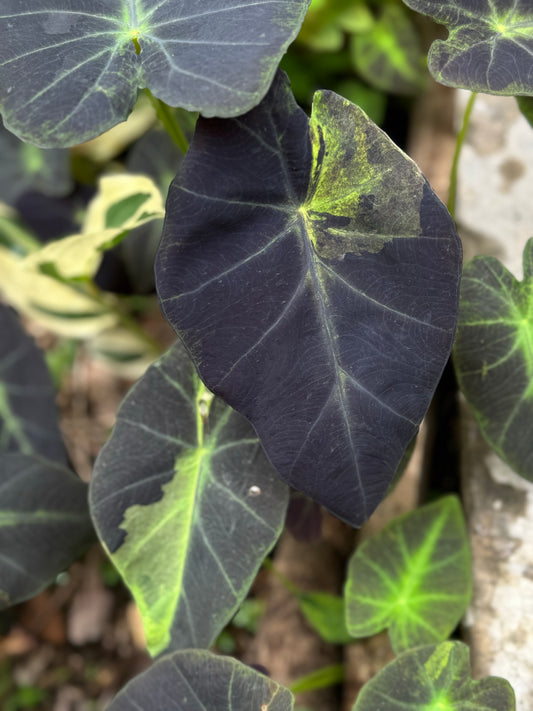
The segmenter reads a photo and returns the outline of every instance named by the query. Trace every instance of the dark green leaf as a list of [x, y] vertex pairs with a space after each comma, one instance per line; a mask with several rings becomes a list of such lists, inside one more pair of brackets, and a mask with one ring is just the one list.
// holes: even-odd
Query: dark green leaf
[[90, 543], [94, 534], [87, 507], [87, 486], [70, 471], [62, 466], [33, 455], [19, 454], [1, 454], [0, 459], [0, 486], [2, 495], [0, 502], [0, 608], [33, 597], [56, 578]]
[[136, 599], [142, 615], [150, 651], [155, 655], [166, 649], [210, 646], [241, 604], [263, 560], [281, 532], [289, 493], [274, 474], [249, 423], [219, 399], [213, 399], [199, 380], [181, 344], [177, 344], [154, 364], [129, 394], [120, 408], [112, 437], [96, 461], [90, 496], [92, 512], [100, 537]]
[[371, 679], [362, 689], [352, 711], [515, 711], [515, 699], [513, 690], [506, 680], [496, 677], [487, 677], [479, 681], [471, 680], [468, 647], [462, 643], [449, 641], [436, 645], [424, 646], [402, 654]]
[[393, 521], [379, 533], [364, 542], [356, 551], [350, 561], [345, 591], [347, 628], [353, 637], [366, 637], [387, 628], [393, 649], [397, 653], [413, 647], [446, 639], [459, 622], [467, 607], [471, 593], [470, 553], [466, 528], [458, 499], [450, 496], [418, 509]]
[[419, 92], [425, 85], [428, 77], [418, 32], [408, 13], [399, 0], [387, 0], [380, 9], [378, 17], [367, 33], [355, 34], [351, 41], [351, 51], [355, 70], [371, 85], [389, 93], [410, 95]]
[[129, 196], [112, 205], [107, 211], [105, 219], [105, 228], [112, 228], [121, 227], [127, 221], [133, 218], [138, 209], [150, 199], [151, 195], [146, 193], [141, 193]]
[[233, 116], [248, 110], [259, 102], [268, 89], [280, 58], [296, 34], [307, 10], [308, 0], [256, 0], [252, 3], [232, 0], [204, 0], [200, 7], [194, 0], [161, 0], [156, 3], [140, 3], [133, 0], [85, 0], [82, 10], [73, 6], [71, 0], [44, 0], [32, 9], [16, 0], [3, 0], [0, 21], [5, 30], [0, 51], [0, 107], [6, 127], [24, 140], [45, 147], [69, 146], [92, 138], [125, 119], [133, 107], [139, 87], [148, 87], [155, 96], [170, 105], [200, 111], [207, 116]]
[[518, 105], [522, 113], [531, 125], [533, 128], [533, 97], [527, 96], [521, 96], [517, 98]]
[[460, 386], [475, 415], [484, 437], [499, 455], [516, 471], [533, 481], [533, 239], [529, 239], [524, 251], [524, 279], [520, 283], [497, 259], [490, 257], [476, 257], [465, 266], [462, 285], [457, 339], [454, 351], [454, 362]]
[[265, 102], [245, 116], [235, 120], [199, 120], [195, 138], [169, 193], [164, 234], [156, 266], [158, 290], [165, 315], [184, 340], [207, 386], [246, 416], [253, 424], [269, 457], [284, 481], [315, 499], [352, 525], [361, 525], [379, 503], [426, 410], [450, 350], [455, 326], [461, 251], [452, 220], [414, 164], [356, 106], [329, 91], [316, 93], [310, 122], [295, 103], [284, 75], [280, 72]]
[[293, 682], [290, 686], [290, 691], [295, 694], [299, 694], [304, 692], [331, 687], [340, 683], [344, 680], [344, 664], [336, 664], [321, 668], [302, 677]]
[[343, 598], [338, 596], [325, 593], [313, 592], [304, 592], [299, 595], [299, 601], [302, 612], [307, 620], [325, 641], [330, 643], [342, 645], [352, 641], [353, 637], [348, 632], [346, 628], [345, 617], [345, 607]]
[[166, 656], [157, 661], [146, 671], [135, 678], [118, 694], [110, 705], [107, 711], [196, 711], [293, 711], [293, 696], [287, 689], [242, 663], [230, 658], [217, 656], [207, 651], [187, 650]]
[[430, 71], [436, 80], [447, 85], [491, 94], [514, 95], [533, 95], [533, 15], [530, 0], [420, 0], [403, 0], [406, 4], [414, 10], [432, 17], [439, 23], [446, 25], [450, 35], [445, 41], [435, 40], [430, 50], [428, 61]]
[[67, 456], [58, 424], [58, 414], [55, 402], [55, 387], [42, 354], [31, 337], [26, 334], [14, 312], [0, 303], [0, 453], [8, 452], [39, 455], [63, 464], [67, 464]]
[[2, 158], [0, 166], [0, 200], [12, 205], [18, 197], [28, 190], [36, 190], [54, 196], [64, 196], [72, 189], [72, 181], [70, 176], [69, 157], [68, 150], [53, 150], [45, 151], [21, 141], [9, 131], [4, 129], [0, 117], [0, 154]]

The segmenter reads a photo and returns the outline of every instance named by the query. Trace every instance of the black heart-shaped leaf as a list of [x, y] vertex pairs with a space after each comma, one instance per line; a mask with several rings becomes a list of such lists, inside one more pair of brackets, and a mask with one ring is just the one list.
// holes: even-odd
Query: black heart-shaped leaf
[[164, 313], [183, 339], [208, 387], [251, 420], [267, 453], [284, 481], [314, 498], [352, 525], [361, 525], [380, 502], [426, 410], [449, 353], [455, 329], [461, 256], [460, 244], [452, 220], [416, 167], [358, 107], [330, 92], [316, 93], [310, 122], [296, 104], [281, 72], [266, 99], [246, 116], [231, 120], [200, 120], [191, 148], [169, 192], [166, 222], [156, 266], [157, 285]]

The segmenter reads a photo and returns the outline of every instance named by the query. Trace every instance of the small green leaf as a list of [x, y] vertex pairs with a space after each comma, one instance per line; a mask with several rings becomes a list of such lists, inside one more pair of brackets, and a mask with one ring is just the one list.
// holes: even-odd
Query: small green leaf
[[436, 80], [446, 85], [492, 94], [509, 95], [533, 95], [533, 74], [531, 70], [533, 51], [533, 14], [531, 10], [531, 0], [506, 0], [477, 2], [473, 0], [403, 0], [413, 10], [430, 16], [437, 22], [447, 26], [450, 34], [445, 41], [436, 40], [431, 47], [428, 60], [429, 69]]
[[122, 199], [118, 202], [111, 205], [107, 211], [105, 223], [107, 227], [115, 228], [120, 227], [126, 222], [132, 219], [139, 208], [151, 197], [149, 193], [141, 193], [128, 196]]
[[394, 520], [379, 533], [364, 542], [356, 551], [350, 560], [345, 591], [347, 628], [353, 637], [366, 637], [387, 628], [393, 649], [398, 652], [420, 645], [443, 640], [453, 631], [467, 607], [471, 593], [470, 555], [466, 528], [458, 499], [453, 496], [448, 496]]
[[344, 664], [336, 664], [327, 666], [306, 675], [293, 682], [290, 686], [290, 691], [295, 694], [299, 694], [304, 692], [316, 690], [330, 687], [340, 683], [344, 680]]
[[531, 125], [533, 128], [533, 97], [527, 96], [519, 96], [516, 97], [519, 108], [522, 113]]
[[210, 394], [198, 378], [181, 344], [177, 344], [150, 368], [122, 403], [113, 435], [97, 459], [90, 489], [91, 510], [101, 539], [137, 601], [142, 616], [151, 654], [160, 654], [163, 650], [210, 646], [241, 605], [262, 562], [282, 530], [289, 490], [275, 476], [248, 421]]
[[425, 56], [422, 50], [418, 32], [410, 16], [399, 0], [387, 0], [380, 9], [378, 17], [368, 32], [355, 34], [351, 41], [351, 54], [354, 66], [360, 75], [372, 86], [390, 93], [407, 95], [416, 94], [425, 86], [428, 77], [425, 65]]
[[404, 653], [385, 667], [363, 687], [352, 710], [355, 711], [515, 711], [515, 698], [513, 690], [506, 680], [495, 677], [486, 677], [477, 682], [471, 679], [468, 647], [461, 642], [449, 641], [436, 645], [424, 646]]
[[462, 283], [457, 338], [454, 350], [454, 362], [460, 386], [473, 411], [484, 437], [492, 448], [518, 473], [533, 481], [533, 238], [527, 242], [523, 255], [524, 277], [521, 283], [494, 257], [476, 257], [465, 266]]
[[108, 711], [182, 711], [292, 711], [294, 701], [290, 691], [257, 671], [234, 659], [220, 656], [201, 650], [187, 650], [174, 653], [161, 658], [127, 684], [119, 693], [108, 707]]
[[345, 617], [345, 608], [344, 601], [342, 597], [320, 592], [302, 592], [298, 597], [302, 612], [308, 621], [326, 642], [342, 645], [352, 641], [353, 637], [348, 632], [346, 628]]

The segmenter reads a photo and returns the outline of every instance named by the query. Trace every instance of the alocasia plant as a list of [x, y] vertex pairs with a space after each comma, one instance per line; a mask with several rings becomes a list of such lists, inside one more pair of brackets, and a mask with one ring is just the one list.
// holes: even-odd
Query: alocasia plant
[[69, 469], [66, 451], [60, 434], [55, 403], [55, 390], [41, 352], [22, 328], [16, 316], [7, 306], [0, 305], [0, 444], [0, 608], [28, 599], [50, 584], [59, 573], [82, 553], [93, 540], [94, 534], [87, 505], [87, 486]]
[[230, 0], [211, 0], [205, 8], [192, 0], [162, 0], [154, 4], [128, 0], [111, 3], [95, 0], [86, 1], [82, 8], [74, 8], [70, 0], [48, 0], [26, 7], [17, 0], [3, 0], [0, 21], [5, 28], [0, 56], [0, 109], [6, 127], [23, 139], [44, 147], [73, 145], [92, 138], [125, 119], [133, 107], [139, 87], [149, 89], [155, 97], [171, 105], [200, 111], [205, 115], [231, 116], [240, 114], [257, 104], [268, 89], [279, 60], [301, 24], [308, 4], [307, 0], [257, 0], [253, 3]]
[[520, 282], [494, 257], [476, 257], [465, 266], [462, 287], [457, 339], [454, 351], [454, 361], [460, 386], [472, 409], [485, 438], [500, 456], [516, 471], [533, 481], [533, 453], [531, 428], [533, 420], [533, 238], [524, 249], [524, 279]]
[[435, 79], [444, 84], [480, 92], [510, 95], [530, 95], [533, 90], [533, 17], [530, 0], [403, 0], [407, 5], [416, 11], [429, 15], [439, 23], [446, 25], [450, 33], [448, 39], [435, 41], [429, 53], [428, 66]]
[[[361, 525], [382, 499], [410, 441], [414, 437], [450, 351], [455, 327], [461, 252], [453, 222], [414, 164], [353, 104], [330, 92], [317, 92], [310, 121], [295, 103], [285, 76], [279, 73], [266, 99], [248, 114], [235, 120], [199, 120], [193, 143], [169, 192], [166, 221], [156, 267], [157, 286], [164, 313], [185, 342], [206, 385], [251, 420], [272, 463], [286, 482], [311, 496], [352, 525]], [[244, 156], [238, 163], [233, 159], [237, 152]]]
[[[169, 192], [161, 247], [156, 267], [158, 293], [165, 315], [183, 339], [152, 365], [122, 404], [114, 433], [98, 458], [90, 495], [93, 520], [100, 538], [139, 603], [152, 655], [166, 654], [117, 696], [110, 710], [173, 708], [290, 711], [294, 703], [287, 689], [239, 663], [190, 646], [209, 647], [241, 603], [257, 570], [281, 531], [289, 493], [285, 482], [306, 493], [354, 526], [362, 525], [385, 495], [427, 408], [451, 349], [457, 317], [461, 248], [452, 220], [414, 163], [355, 105], [328, 90], [316, 92], [310, 118], [296, 103], [278, 61], [297, 32], [307, 8], [306, 0], [208, 1], [201, 6], [189, 0], [86, 2], [81, 10], [68, 0], [43, 0], [38, 5], [4, 0], [0, 20], [6, 29], [0, 49], [0, 109], [7, 129], [38, 146], [65, 147], [95, 136], [128, 117], [139, 88], [146, 88], [173, 140], [184, 150], [184, 132], [169, 105], [201, 111], [194, 139]], [[154, 182], [140, 177], [122, 193], [123, 177], [108, 177], [79, 234], [41, 248], [11, 215], [0, 215], [0, 263], [3, 291], [20, 310], [62, 334], [109, 336], [112, 328], [127, 329], [137, 339], [140, 331], [112, 297], [100, 293], [92, 280], [103, 253], [128, 233], [162, 218], [163, 211]], [[456, 623], [470, 594], [464, 529], [455, 499], [446, 500], [388, 528], [377, 541], [392, 537], [390, 560], [369, 564], [363, 547], [355, 554], [347, 596], [348, 624], [353, 634], [369, 634], [388, 625], [396, 650], [445, 637]], [[13, 365], [13, 342], [25, 343], [8, 311], [0, 351], [2, 440], [9, 451], [3, 453], [2, 564], [20, 570], [19, 555], [6, 559], [11, 525], [26, 535], [37, 523], [62, 540], [39, 538], [56, 551], [45, 559], [31, 540], [19, 550], [30, 569], [14, 576], [13, 591], [2, 587], [5, 604], [38, 591], [91, 535], [83, 484], [67, 469], [55, 424], [48, 444], [58, 455], [38, 451], [20, 399], [26, 389]], [[512, 4], [409, 0], [409, 5], [452, 27], [448, 43], [434, 46], [429, 64], [438, 80], [460, 85], [465, 58], [473, 89], [531, 95], [531, 23], [524, 0]], [[353, 710], [399, 709], [513, 711], [513, 693], [503, 680], [470, 681], [467, 648], [455, 641], [406, 651], [364, 688]], [[393, 593], [370, 627], [363, 623], [373, 591], [356, 585], [358, 575], [373, 580]], [[309, 594], [300, 600], [312, 622], [323, 598]], [[51, 406], [50, 388], [37, 365], [47, 414]], [[436, 593], [422, 572], [429, 567], [442, 584]], [[367, 12], [368, 32], [381, 36], [379, 23]], [[343, 605], [333, 596], [326, 600], [338, 619]], [[346, 639], [342, 620], [331, 637]], [[419, 525], [427, 531], [421, 544], [413, 532]], [[445, 600], [445, 614], [432, 606]], [[384, 22], [390, 38], [394, 21]], [[406, 72], [417, 84], [417, 70]]]

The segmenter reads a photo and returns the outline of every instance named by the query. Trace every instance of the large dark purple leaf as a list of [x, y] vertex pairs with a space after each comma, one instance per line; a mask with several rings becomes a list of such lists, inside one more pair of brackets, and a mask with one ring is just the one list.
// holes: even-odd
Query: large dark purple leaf
[[67, 464], [67, 454], [59, 428], [54, 385], [43, 356], [33, 340], [23, 329], [14, 311], [5, 305], [0, 304], [0, 453], [14, 453], [35, 454], [63, 464]]
[[0, 462], [0, 608], [20, 602], [34, 596], [47, 586], [87, 548], [94, 539], [94, 531], [89, 514], [87, 500], [87, 486], [70, 470], [59, 464], [31, 454], [1, 454]]
[[108, 711], [182, 711], [292, 711], [294, 702], [291, 692], [286, 688], [251, 668], [234, 659], [217, 656], [205, 650], [186, 650], [163, 657], [144, 672], [136, 677], [118, 694], [109, 707]]
[[362, 524], [382, 499], [406, 448], [418, 429], [450, 350], [455, 329], [461, 250], [451, 218], [416, 167], [358, 107], [331, 92], [317, 92], [310, 121], [295, 103], [285, 77], [280, 73], [265, 101], [245, 116], [234, 120], [200, 120], [191, 148], [169, 192], [166, 222], [155, 271], [163, 311], [183, 339], [208, 387], [251, 420], [271, 461], [286, 482], [321, 502], [335, 514], [356, 526]]
[[296, 35], [307, 9], [308, 0], [160, 0], [142, 3], [134, 0], [84, 0], [83, 4], [68, 0], [41, 0], [37, 3], [18, 0], [1, 0], [0, 24], [4, 30], [0, 47], [0, 107], [6, 127], [24, 140], [45, 147], [64, 147], [85, 141], [126, 119], [134, 104], [139, 86], [149, 88], [156, 97], [171, 105], [199, 111], [208, 116], [236, 116], [256, 105], [267, 91], [281, 56]]

